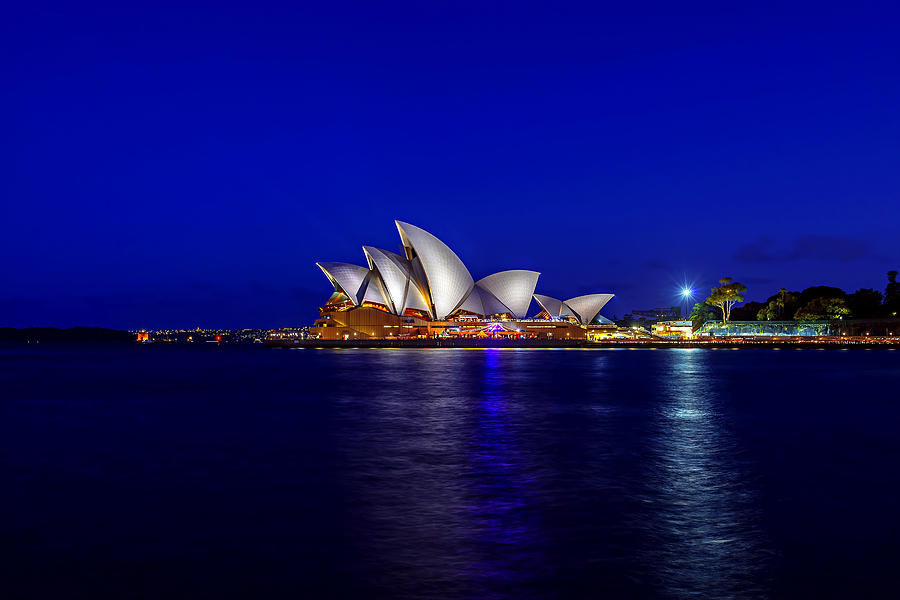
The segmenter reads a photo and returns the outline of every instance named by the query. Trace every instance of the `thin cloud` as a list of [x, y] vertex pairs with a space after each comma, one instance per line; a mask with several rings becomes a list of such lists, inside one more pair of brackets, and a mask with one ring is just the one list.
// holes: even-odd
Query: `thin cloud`
[[747, 284], [758, 285], [766, 285], [774, 283], [774, 279], [766, 277], [755, 277], [751, 276], [742, 278], [742, 282]]
[[807, 235], [794, 238], [787, 247], [769, 236], [761, 237], [755, 241], [747, 243], [738, 248], [734, 256], [737, 261], [753, 263], [779, 262], [803, 260], [816, 260], [838, 262], [846, 262], [871, 257], [871, 250], [865, 242], [856, 239], [836, 236], [814, 235]]
[[672, 271], [673, 267], [669, 264], [665, 262], [657, 260], [650, 260], [644, 265], [649, 269], [655, 270]]

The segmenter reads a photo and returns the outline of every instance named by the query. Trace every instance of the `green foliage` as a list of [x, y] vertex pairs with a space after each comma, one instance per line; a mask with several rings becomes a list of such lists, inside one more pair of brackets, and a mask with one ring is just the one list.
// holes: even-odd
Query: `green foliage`
[[708, 321], [714, 320], [716, 319], [715, 308], [705, 302], [694, 304], [689, 318], [692, 322], [694, 329], [698, 328]]
[[719, 280], [720, 286], [712, 288], [710, 296], [704, 302], [718, 308], [722, 313], [723, 324], [727, 324], [733, 305], [738, 302], [742, 302], [744, 298], [743, 294], [747, 290], [746, 286], [738, 282], [734, 282], [731, 277], [726, 277]]
[[805, 321], [811, 321], [831, 319], [838, 319], [850, 316], [851, 312], [844, 298], [830, 297], [820, 297], [812, 300], [799, 309], [794, 316], [794, 320]]
[[892, 270], [887, 273], [888, 283], [883, 296], [877, 289], [862, 288], [851, 294], [832, 286], [813, 286], [798, 292], [782, 288], [772, 296], [759, 308], [751, 302], [735, 310], [735, 319], [739, 314], [743, 320], [749, 320], [751, 310], [755, 312], [756, 319], [762, 321], [787, 320], [802, 320], [807, 321], [837, 319], [850, 317], [865, 318], [891, 317], [900, 315], [900, 285], [897, 281], [898, 271]]
[[757, 312], [757, 320], [764, 321], [762, 320], [770, 321], [783, 319], [785, 306], [785, 300], [788, 293], [785, 288], [781, 288], [778, 294], [768, 299], [766, 305]]
[[781, 288], [778, 293], [768, 298], [765, 305], [759, 310], [756, 316], [757, 320], [767, 321], [792, 320], [800, 304], [800, 292], [789, 292], [786, 288]]

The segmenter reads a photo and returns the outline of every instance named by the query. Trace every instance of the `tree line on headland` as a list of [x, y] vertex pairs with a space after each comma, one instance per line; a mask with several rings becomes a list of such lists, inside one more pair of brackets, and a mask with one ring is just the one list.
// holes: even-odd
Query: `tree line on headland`
[[850, 294], [837, 287], [825, 286], [813, 286], [798, 292], [782, 288], [763, 302], [747, 302], [738, 307], [734, 305], [743, 301], [747, 286], [728, 278], [721, 279], [718, 286], [714, 287], [706, 300], [694, 305], [690, 318], [696, 328], [708, 321], [721, 320], [726, 324], [729, 320], [740, 321], [815, 321], [851, 318], [875, 318], [896, 317], [900, 312], [900, 285], [897, 281], [898, 271], [892, 270], [887, 273], [888, 281], [884, 293], [872, 288], [862, 288]]

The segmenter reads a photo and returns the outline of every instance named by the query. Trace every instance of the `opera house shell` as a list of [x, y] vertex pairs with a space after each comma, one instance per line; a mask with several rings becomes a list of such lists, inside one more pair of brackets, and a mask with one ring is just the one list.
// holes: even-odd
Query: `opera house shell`
[[368, 266], [334, 262], [316, 263], [336, 290], [326, 306], [349, 310], [358, 307], [370, 307], [397, 316], [411, 316], [425, 321], [442, 322], [463, 319], [504, 320], [526, 320], [534, 299], [540, 310], [533, 318], [555, 321], [566, 321], [585, 326], [600, 320], [609, 323], [598, 314], [614, 294], [594, 294], [579, 296], [564, 301], [534, 293], [541, 273], [529, 270], [509, 270], [497, 272], [475, 281], [465, 265], [455, 252], [438, 238], [421, 228], [396, 220], [404, 255], [370, 246], [362, 246]]

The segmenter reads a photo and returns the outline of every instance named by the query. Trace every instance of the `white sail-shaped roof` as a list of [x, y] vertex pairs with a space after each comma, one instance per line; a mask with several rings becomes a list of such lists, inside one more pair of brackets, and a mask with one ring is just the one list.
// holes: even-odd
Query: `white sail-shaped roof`
[[423, 311], [430, 316], [431, 312], [424, 298], [416, 285], [411, 284], [408, 286], [408, 290], [406, 299], [405, 308], [416, 310]]
[[387, 293], [383, 282], [377, 271], [370, 270], [357, 295], [360, 304], [364, 301], [378, 303], [390, 308], [390, 299]]
[[548, 315], [552, 319], [560, 318], [563, 305], [562, 300], [539, 294], [533, 294], [533, 298]]
[[489, 291], [477, 285], [475, 289], [479, 290], [482, 300], [485, 316], [496, 314], [513, 314], [513, 311]]
[[409, 283], [409, 270], [406, 263], [406, 259], [392, 252], [364, 245], [363, 249], [371, 269], [375, 271], [380, 275], [388, 301], [387, 305], [394, 314], [403, 314], [406, 304], [407, 290]]
[[508, 309], [512, 315], [518, 318], [525, 318], [530, 306], [535, 287], [540, 273], [528, 270], [507, 270], [490, 275], [478, 281], [475, 285], [488, 291]]
[[333, 262], [316, 263], [332, 283], [336, 293], [344, 295], [356, 306], [369, 302], [380, 304], [395, 315], [403, 315], [407, 309], [424, 312], [431, 320], [445, 320], [459, 310], [486, 317], [505, 313], [517, 319], [526, 318], [533, 298], [551, 319], [574, 319], [584, 325], [597, 321], [610, 323], [598, 313], [614, 294], [589, 294], [564, 301], [534, 293], [540, 273], [527, 270], [506, 270], [484, 277], [476, 283], [458, 256], [443, 242], [423, 229], [400, 221], [395, 222], [402, 240], [405, 256], [370, 246], [362, 246], [370, 268], [352, 264]]
[[564, 301], [564, 304], [572, 310], [579, 322], [585, 325], [592, 323], [603, 307], [608, 301], [614, 297], [614, 294], [590, 294], [577, 297]]
[[333, 262], [315, 263], [323, 272], [333, 285], [336, 291], [340, 291], [347, 295], [355, 305], [361, 304], [361, 298], [358, 298], [358, 293], [369, 272], [368, 268], [347, 263]]
[[513, 311], [496, 298], [491, 292], [477, 285], [475, 285], [470, 293], [457, 310], [464, 310], [482, 316], [488, 316], [496, 314], [513, 314]]
[[458, 310], [464, 310], [481, 316], [485, 316], [485, 312], [482, 300], [481, 289], [476, 286], [472, 290], [468, 296], [460, 306]]
[[426, 281], [420, 283], [433, 309], [433, 317], [438, 320], [444, 320], [461, 305], [473, 288], [474, 281], [464, 264], [450, 248], [436, 237], [422, 229], [404, 222], [395, 221], [403, 243], [408, 253], [408, 259], [413, 254], [419, 259]]
[[[427, 284], [427, 279], [419, 257], [415, 256], [408, 260], [410, 276], [410, 288], [414, 288], [418, 290], [420, 296], [427, 307], [429, 314], [432, 314], [430, 295]], [[405, 246], [403, 250], [407, 251]], [[408, 253], [413, 254], [411, 250]]]

